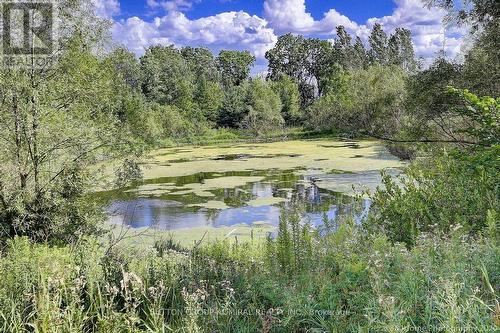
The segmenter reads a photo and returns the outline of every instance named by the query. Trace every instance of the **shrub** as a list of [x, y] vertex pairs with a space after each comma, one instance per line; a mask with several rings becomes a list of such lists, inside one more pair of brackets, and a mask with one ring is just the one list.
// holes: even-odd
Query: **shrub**
[[447, 234], [455, 228], [464, 228], [465, 232], [472, 235], [480, 233], [486, 229], [488, 212], [500, 212], [500, 188], [498, 184], [499, 175], [499, 151], [496, 147], [467, 156], [460, 151], [453, 152], [450, 156], [445, 154], [434, 159], [428, 159], [422, 160], [411, 166], [396, 180], [387, 175], [383, 176], [384, 188], [377, 191], [373, 196], [374, 206], [374, 212], [368, 224], [369, 228], [386, 233], [392, 241], [413, 245], [421, 232], [434, 232], [440, 234]]
[[283, 130], [284, 121], [281, 112], [282, 105], [279, 96], [275, 93], [267, 82], [262, 80], [257, 79], [252, 81], [250, 88], [249, 100], [247, 106], [248, 113], [246, 115], [241, 124], [242, 127], [252, 133], [260, 136], [273, 131]]

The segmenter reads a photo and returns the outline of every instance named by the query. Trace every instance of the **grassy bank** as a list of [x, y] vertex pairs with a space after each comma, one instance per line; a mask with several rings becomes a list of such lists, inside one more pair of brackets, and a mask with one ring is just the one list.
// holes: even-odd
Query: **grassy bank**
[[280, 131], [272, 132], [256, 136], [246, 131], [234, 129], [218, 128], [220, 129], [212, 129], [203, 135], [190, 136], [181, 138], [164, 140], [154, 148], [165, 148], [189, 145], [202, 146], [235, 143], [245, 143], [268, 142], [314, 139], [328, 138], [335, 139], [341, 139], [342, 135], [333, 131], [313, 131], [298, 127], [287, 127]]
[[156, 242], [154, 246], [137, 250], [131, 247], [103, 247], [91, 238], [71, 247], [50, 247], [46, 245], [31, 245], [25, 238], [10, 241], [0, 260], [0, 331], [6, 332], [150, 332], [494, 332], [500, 324], [497, 288], [500, 282], [500, 246], [487, 236], [471, 239], [457, 231], [448, 239], [423, 234], [411, 250], [400, 244], [392, 244], [383, 236], [366, 234], [347, 220], [331, 233], [333, 226], [314, 232], [298, 224], [295, 217], [282, 218], [279, 235], [275, 241], [237, 243], [225, 241], [202, 245], [189, 250], [169, 240]]

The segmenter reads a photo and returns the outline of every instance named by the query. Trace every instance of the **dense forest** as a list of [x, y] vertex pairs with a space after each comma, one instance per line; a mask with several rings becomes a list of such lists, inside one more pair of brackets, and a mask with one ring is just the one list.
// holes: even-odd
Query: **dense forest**
[[[56, 52], [35, 65], [34, 54], [24, 56], [22, 66], [3, 55], [0, 80], [0, 332], [494, 332], [500, 329], [500, 5], [495, 0], [473, 0], [466, 9], [457, 12], [452, 1], [431, 0], [427, 4], [448, 9], [450, 22], [469, 28], [470, 45], [461, 61], [450, 61], [445, 54], [438, 54], [430, 65], [415, 56], [410, 30], [401, 27], [389, 35], [379, 23], [374, 25], [367, 43], [338, 26], [334, 42], [285, 33], [267, 54], [268, 68], [265, 74], [251, 75], [256, 59], [249, 51], [224, 50], [215, 56], [209, 48], [153, 45], [140, 57], [109, 40], [109, 22], [94, 15], [90, 1], [60, 0], [57, 4], [60, 21]], [[246, 140], [284, 140], [296, 134], [358, 139], [365, 138], [381, 139], [391, 152], [408, 163], [401, 177], [383, 176], [385, 186], [371, 195], [374, 210], [363, 226], [347, 221], [314, 229], [300, 222], [300, 207], [283, 213], [276, 237], [265, 241], [238, 244], [224, 242], [184, 248], [171, 239], [157, 242], [150, 250], [139, 252], [109, 243], [102, 203], [92, 197], [97, 187], [119, 187], [141, 178], [140, 160], [147, 152], [158, 147]]]

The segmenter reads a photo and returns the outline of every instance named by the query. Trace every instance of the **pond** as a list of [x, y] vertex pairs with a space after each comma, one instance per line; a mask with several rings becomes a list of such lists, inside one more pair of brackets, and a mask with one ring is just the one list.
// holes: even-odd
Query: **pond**
[[107, 210], [110, 222], [136, 228], [153, 227], [160, 230], [193, 230], [203, 227], [257, 226], [261, 225], [274, 226], [278, 224], [281, 211], [290, 206], [300, 206], [304, 213], [303, 218], [315, 226], [321, 224], [325, 215], [331, 220], [344, 216], [352, 216], [358, 224], [369, 214], [370, 202], [367, 198], [356, 200], [354, 194], [374, 189], [381, 184], [380, 170], [386, 169], [388, 173], [397, 174], [401, 164], [398, 159], [388, 153], [380, 143], [372, 141], [336, 141], [322, 139], [267, 143], [196, 147], [169, 148], [156, 151], [143, 162], [144, 181], [129, 187], [101, 193], [110, 203]]

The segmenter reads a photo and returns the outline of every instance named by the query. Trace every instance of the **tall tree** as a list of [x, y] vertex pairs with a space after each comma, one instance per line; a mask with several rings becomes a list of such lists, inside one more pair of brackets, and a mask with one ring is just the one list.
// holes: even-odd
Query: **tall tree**
[[364, 68], [368, 65], [369, 61], [367, 52], [365, 47], [360, 37], [358, 36], [357, 35], [353, 48], [353, 57], [352, 61], [353, 67], [357, 69]]
[[136, 90], [141, 89], [141, 71], [140, 64], [138, 60], [134, 54], [123, 47], [118, 47], [111, 52], [107, 57], [107, 60], [111, 62], [115, 68], [119, 75], [121, 75], [124, 81], [132, 88]]
[[457, 119], [453, 117], [449, 117], [449, 110], [453, 108], [456, 102], [446, 92], [448, 86], [460, 86], [462, 68], [460, 65], [454, 64], [443, 58], [437, 58], [429, 68], [422, 71], [411, 77], [408, 84], [408, 95], [405, 102], [406, 107], [407, 119], [406, 123], [409, 129], [406, 134], [413, 139], [438, 140], [444, 137], [453, 137], [453, 122]]
[[211, 81], [216, 81], [219, 79], [215, 59], [211, 50], [207, 48], [195, 47], [183, 47], [181, 50], [181, 54], [188, 66], [190, 70], [195, 76], [197, 78], [204, 78]]
[[250, 74], [251, 69], [255, 63], [256, 59], [249, 51], [230, 51], [222, 50], [219, 54], [216, 60], [217, 67], [219, 71], [223, 85], [227, 87], [235, 85], [239, 85], [248, 79]]
[[337, 38], [335, 40], [334, 44], [334, 48], [336, 60], [343, 68], [348, 69], [355, 67], [354, 61], [353, 63], [355, 52], [354, 48], [352, 44], [352, 39], [343, 26], [338, 26], [336, 30], [337, 34]]
[[460, 24], [472, 24], [472, 27], [476, 30], [482, 27], [484, 27], [498, 20], [500, 16], [500, 3], [496, 0], [476, 0], [462, 1], [460, 2], [456, 0], [422, 0], [429, 6], [437, 6], [446, 9], [449, 13], [448, 19]]
[[300, 108], [300, 94], [298, 84], [294, 80], [294, 79], [284, 74], [279, 80], [273, 82], [272, 85], [273, 90], [279, 95], [281, 102], [282, 106], [281, 113], [286, 123], [290, 125], [295, 124], [301, 115]]
[[309, 104], [314, 97], [314, 87], [311, 83], [309, 69], [307, 65], [308, 51], [308, 47], [306, 39], [302, 36], [296, 36], [289, 33], [279, 37], [275, 47], [268, 51], [265, 56], [268, 61], [268, 78], [272, 80], [279, 80], [283, 75], [287, 75], [295, 80], [299, 86], [301, 97], [301, 106]]
[[267, 81], [260, 79], [254, 79], [250, 84], [249, 96], [247, 106], [247, 113], [241, 124], [243, 128], [248, 130], [257, 135], [261, 135], [283, 129], [284, 121], [281, 115], [282, 106], [279, 96], [273, 90]]
[[317, 90], [316, 96], [322, 96], [325, 88], [324, 81], [325, 78], [331, 75], [332, 68], [336, 62], [333, 46], [331, 42], [329, 41], [317, 39], [307, 39], [306, 45], [307, 49], [306, 63], [306, 67], [308, 75], [309, 84], [312, 85], [316, 84]]
[[487, 95], [496, 97], [500, 95], [500, 19], [488, 25], [477, 39], [475, 43], [465, 57], [463, 77], [466, 87], [475, 93], [481, 95]]
[[371, 61], [383, 65], [387, 64], [389, 59], [388, 54], [388, 38], [382, 27], [379, 23], [375, 23], [370, 35], [369, 40], [370, 46], [371, 48], [369, 52]]
[[174, 105], [186, 111], [191, 111], [193, 95], [193, 77], [188, 65], [182, 56], [180, 51], [172, 45], [170, 46], [154, 46], [147, 49], [145, 55], [140, 58], [143, 80], [143, 91], [145, 95], [149, 100], [165, 105]]
[[117, 130], [119, 121], [115, 114], [116, 105], [115, 94], [117, 90], [115, 84], [120, 78], [113, 66], [94, 55], [105, 42], [106, 36], [102, 34], [109, 26], [106, 22], [94, 16], [91, 1], [58, 1], [60, 33], [54, 36], [58, 39], [58, 47], [53, 53], [35, 63], [34, 53], [19, 57], [27, 59], [14, 67], [3, 65], [0, 69], [0, 168], [0, 237], [20, 235], [25, 235], [36, 241], [58, 240], [71, 241], [83, 234], [95, 231], [95, 224], [99, 219], [92, 200], [85, 196], [95, 182], [87, 172], [89, 167], [105, 157], [116, 157], [119, 151], [127, 152], [127, 130]]
[[205, 119], [213, 123], [217, 122], [219, 116], [218, 112], [222, 105], [223, 101], [224, 94], [218, 82], [209, 81], [205, 78], [202, 75], [198, 80], [198, 81], [194, 95], [194, 100], [202, 114]]
[[307, 55], [307, 49], [305, 37], [299, 35], [285, 34], [287, 35], [280, 36], [276, 44], [271, 50], [267, 51], [265, 56], [268, 61], [268, 77], [272, 80], [276, 80], [282, 77], [283, 74], [293, 78], [298, 82], [304, 82], [307, 74], [304, 63]]
[[411, 32], [409, 29], [401, 28], [396, 28], [395, 33], [391, 35], [389, 39], [388, 46], [388, 62], [391, 64], [400, 66], [405, 70], [410, 72], [416, 70], [417, 66], [413, 45], [411, 37]]
[[318, 39], [306, 39], [302, 36], [295, 36], [291, 34], [287, 34], [279, 37], [276, 46], [266, 53], [266, 58], [269, 62], [268, 77], [272, 80], [279, 80], [284, 74], [291, 77], [298, 83], [301, 96], [301, 106], [304, 107], [310, 104], [317, 95], [321, 95], [324, 88], [323, 78], [330, 75], [331, 66], [335, 63], [333, 46], [330, 42]]
[[244, 82], [238, 86], [232, 86], [225, 88], [223, 101], [220, 110], [218, 120], [218, 126], [224, 127], [237, 128], [245, 116], [248, 111], [246, 105], [248, 97], [249, 86], [248, 82]]

